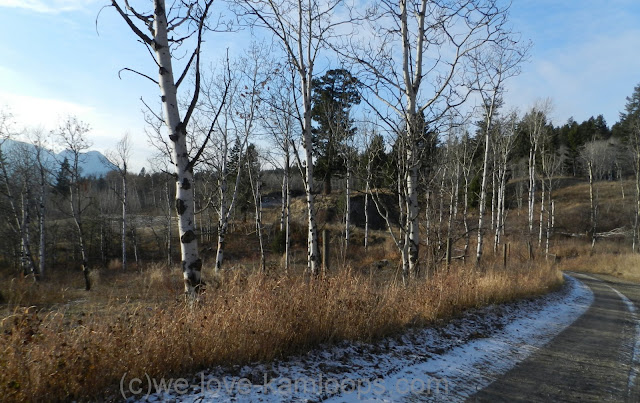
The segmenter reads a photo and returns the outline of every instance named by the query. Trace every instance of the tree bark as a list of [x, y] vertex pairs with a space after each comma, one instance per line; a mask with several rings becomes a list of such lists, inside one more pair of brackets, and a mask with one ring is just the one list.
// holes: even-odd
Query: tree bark
[[202, 285], [201, 274], [202, 262], [199, 256], [195, 226], [193, 180], [193, 173], [186, 141], [187, 134], [185, 125], [181, 120], [176, 86], [173, 73], [172, 59], [168, 39], [168, 24], [164, 0], [154, 0], [154, 13], [153, 26], [154, 34], [153, 48], [159, 69], [159, 84], [161, 95], [164, 122], [168, 130], [171, 143], [172, 160], [175, 165], [176, 189], [176, 210], [178, 218], [178, 226], [181, 249], [181, 263], [184, 281], [185, 294], [194, 298]]
[[594, 193], [593, 170], [593, 163], [589, 160], [587, 164], [589, 179], [589, 185], [590, 207], [591, 235], [591, 249], [593, 250], [596, 240], [597, 217], [596, 210], [596, 205]]
[[492, 126], [494, 110], [499, 88], [494, 88], [490, 103], [487, 105], [485, 104], [486, 109], [485, 132], [485, 145], [483, 161], [482, 181], [479, 205], [478, 232], [477, 241], [476, 262], [479, 263], [481, 259], [483, 251], [483, 222], [486, 206], [487, 187], [489, 166], [489, 159], [491, 143], [490, 138]]
[[122, 217], [121, 240], [122, 264], [122, 269], [126, 271], [127, 265], [126, 242], [127, 214], [127, 191], [128, 193], [127, 184], [127, 169], [125, 163], [124, 167], [124, 171], [122, 173], [122, 188], [123, 186], [121, 203], [122, 205]]
[[350, 174], [351, 168], [349, 163], [347, 163], [346, 179], [346, 187], [345, 194], [346, 198], [345, 213], [345, 261], [348, 254], [350, 236], [351, 214], [351, 189], [350, 185], [351, 179]]

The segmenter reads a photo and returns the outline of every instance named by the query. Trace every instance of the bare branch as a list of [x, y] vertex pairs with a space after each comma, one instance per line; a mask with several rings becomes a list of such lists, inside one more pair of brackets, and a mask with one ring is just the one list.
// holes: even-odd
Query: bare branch
[[153, 82], [157, 85], [159, 85], [158, 81], [143, 73], [137, 71], [130, 68], [123, 68], [118, 71], [118, 76], [121, 80], [121, 72], [124, 71], [129, 71], [133, 73], [137, 74], [148, 79], [149, 80]]
[[220, 115], [225, 104], [229, 89], [231, 84], [230, 71], [228, 74], [229, 80], [225, 83], [225, 87], [221, 102], [208, 131], [204, 141], [194, 157], [192, 158], [187, 166], [187, 169], [192, 169], [199, 159], [203, 152], [209, 140]]
[[202, 41], [202, 35], [209, 9], [213, 2], [213, 0], [208, 0], [199, 19], [197, 43], [195, 51], [196, 56], [195, 67], [195, 76], [194, 91], [191, 102], [184, 117], [183, 122], [185, 126], [187, 125], [198, 101], [201, 83], [200, 64], [200, 53]]
[[118, 12], [125, 21], [132, 31], [145, 43], [153, 47], [154, 42], [151, 38], [142, 32], [133, 22], [130, 18], [129, 15], [124, 12], [116, 0], [112, 0], [112, 5]]
[[176, 23], [174, 25], [173, 20], [169, 22], [167, 30], [170, 32], [176, 29], [180, 26], [186, 21], [188, 21], [191, 17], [191, 13], [193, 6], [194, 8], [195, 3], [190, 3], [189, 6], [186, 16], [181, 19]]

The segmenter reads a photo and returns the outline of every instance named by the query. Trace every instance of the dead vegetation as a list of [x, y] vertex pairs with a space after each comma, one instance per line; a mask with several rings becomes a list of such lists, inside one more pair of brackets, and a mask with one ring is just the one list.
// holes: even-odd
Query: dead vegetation
[[[1, 321], [0, 392], [6, 401], [71, 400], [118, 398], [116, 386], [124, 373], [157, 376], [190, 373], [212, 365], [226, 365], [272, 359], [300, 352], [320, 344], [344, 340], [371, 341], [411, 326], [420, 326], [455, 315], [467, 308], [541, 294], [561, 284], [561, 275], [549, 264], [535, 266], [522, 262], [506, 270], [499, 266], [478, 270], [473, 266], [456, 265], [421, 279], [406, 288], [393, 279], [395, 269], [367, 273], [344, 269], [329, 273], [324, 278], [310, 280], [301, 275], [265, 274], [243, 269], [230, 270], [215, 279], [197, 308], [187, 308], [177, 297], [181, 284], [177, 275], [160, 266], [153, 266], [141, 272], [115, 277], [105, 275], [96, 291], [84, 294], [84, 298], [45, 308], [17, 306]], [[69, 299], [70, 295], [57, 295], [51, 283], [50, 302], [57, 299]], [[21, 284], [15, 288], [30, 288], [31, 284]]]

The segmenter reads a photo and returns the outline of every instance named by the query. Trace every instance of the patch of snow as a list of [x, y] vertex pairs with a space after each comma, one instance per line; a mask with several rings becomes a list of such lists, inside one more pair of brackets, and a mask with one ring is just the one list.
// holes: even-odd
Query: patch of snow
[[587, 310], [594, 299], [590, 289], [574, 278], [565, 275], [565, 286], [559, 291], [540, 298], [470, 310], [461, 316], [441, 326], [409, 330], [401, 335], [386, 338], [376, 343], [344, 342], [331, 346], [322, 346], [306, 354], [285, 360], [231, 368], [218, 367], [199, 373], [193, 378], [166, 379], [156, 380], [143, 374], [136, 379], [132, 373], [123, 375], [120, 385], [123, 397], [146, 402], [174, 401], [189, 402], [218, 401], [246, 402], [315, 401], [325, 400], [338, 402], [415, 400], [424, 401], [460, 401], [484, 387], [549, 341]]

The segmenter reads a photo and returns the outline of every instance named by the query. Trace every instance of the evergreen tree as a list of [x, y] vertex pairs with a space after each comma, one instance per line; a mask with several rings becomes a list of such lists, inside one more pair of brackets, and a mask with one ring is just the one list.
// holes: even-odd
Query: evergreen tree
[[634, 87], [632, 95], [626, 98], [625, 111], [620, 113], [620, 120], [614, 127], [614, 135], [627, 141], [640, 126], [640, 83]]
[[361, 99], [358, 91], [359, 81], [348, 71], [344, 69], [329, 70], [322, 78], [313, 80], [312, 111], [312, 118], [318, 126], [312, 130], [313, 138], [313, 148], [316, 162], [313, 176], [324, 181], [324, 194], [331, 193], [331, 177], [344, 172], [344, 166], [342, 156], [346, 141], [354, 135], [356, 130], [353, 121], [350, 117], [350, 110], [352, 106], [360, 103]]
[[240, 213], [245, 221], [248, 213], [254, 206], [254, 200], [252, 190], [252, 186], [248, 169], [252, 169], [251, 177], [258, 178], [260, 168], [258, 152], [254, 144], [248, 144], [243, 166], [237, 166], [240, 159], [239, 150], [241, 145], [237, 141], [230, 153], [229, 160], [229, 170], [228, 175], [231, 179], [235, 178], [239, 168], [241, 171], [238, 186], [236, 204], [235, 203], [236, 212]]
[[385, 150], [385, 146], [383, 136], [379, 134], [375, 134], [364, 152], [362, 158], [363, 162], [361, 165], [366, 167], [367, 163], [370, 163], [371, 175], [371, 186], [374, 188], [386, 186], [390, 184], [388, 172], [389, 170], [389, 157]]
[[62, 195], [66, 195], [69, 193], [69, 189], [71, 182], [70, 175], [71, 177], [71, 171], [69, 162], [68, 158], [65, 157], [61, 163], [56, 178], [56, 182], [54, 188], [54, 192]]

